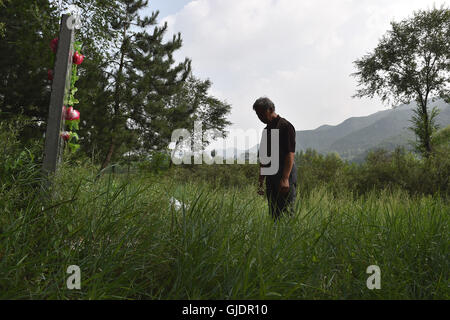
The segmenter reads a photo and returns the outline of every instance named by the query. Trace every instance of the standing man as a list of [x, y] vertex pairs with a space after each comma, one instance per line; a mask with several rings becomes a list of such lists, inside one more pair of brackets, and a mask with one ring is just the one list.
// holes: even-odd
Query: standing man
[[[286, 210], [292, 216], [296, 194], [297, 170], [294, 162], [295, 152], [295, 138], [296, 134], [294, 126], [288, 121], [275, 113], [275, 104], [269, 99], [265, 97], [257, 99], [253, 106], [258, 118], [264, 123], [268, 125], [264, 128], [267, 130], [267, 150], [266, 155], [272, 158], [278, 157], [278, 169], [276, 173], [271, 175], [262, 175], [261, 171], [261, 167], [271, 166], [268, 164], [263, 166], [260, 162], [259, 183], [259, 187], [258, 194], [264, 195], [264, 178], [266, 181], [266, 192], [269, 205], [269, 211], [273, 219], [277, 221]], [[271, 143], [279, 143], [278, 155], [271, 155]], [[279, 137], [279, 141], [271, 141], [271, 131], [278, 129]]]

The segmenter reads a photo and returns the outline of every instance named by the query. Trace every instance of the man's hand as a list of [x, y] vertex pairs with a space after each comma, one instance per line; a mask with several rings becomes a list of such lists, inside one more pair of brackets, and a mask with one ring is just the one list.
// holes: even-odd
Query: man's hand
[[281, 194], [285, 194], [289, 192], [289, 180], [285, 178], [284, 178], [282, 179], [281, 179], [279, 187], [279, 191]]

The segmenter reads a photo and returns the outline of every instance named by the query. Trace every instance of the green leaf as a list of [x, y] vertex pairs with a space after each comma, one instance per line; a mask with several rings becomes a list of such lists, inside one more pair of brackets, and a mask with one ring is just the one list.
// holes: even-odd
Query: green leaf
[[70, 143], [69, 141], [68, 145], [72, 153], [75, 153], [80, 147], [80, 145], [78, 144]]
[[77, 133], [75, 132], [71, 132], [70, 137], [75, 139], [77, 142], [79, 139], [79, 137]]
[[68, 131], [72, 131], [73, 129], [73, 125], [72, 123], [74, 122], [67, 120], [66, 120], [65, 124], [68, 130]]

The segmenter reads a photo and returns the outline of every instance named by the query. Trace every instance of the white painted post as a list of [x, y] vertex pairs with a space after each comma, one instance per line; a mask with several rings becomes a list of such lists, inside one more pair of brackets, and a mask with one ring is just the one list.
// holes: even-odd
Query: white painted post
[[59, 134], [64, 130], [64, 115], [62, 110], [68, 99], [70, 92], [72, 61], [74, 51], [73, 47], [74, 41], [74, 30], [69, 28], [67, 22], [70, 16], [69, 14], [62, 15], [54, 68], [54, 76], [52, 86], [46, 132], [44, 153], [42, 170], [47, 177], [57, 171], [58, 164], [61, 162], [63, 146], [63, 140]]

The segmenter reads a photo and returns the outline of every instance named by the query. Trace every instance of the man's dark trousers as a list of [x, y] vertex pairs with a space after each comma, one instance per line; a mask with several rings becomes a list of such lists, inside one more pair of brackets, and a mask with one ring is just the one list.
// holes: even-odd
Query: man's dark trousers
[[280, 179], [276, 177], [266, 177], [266, 191], [268, 202], [269, 207], [269, 211], [272, 217], [275, 221], [279, 219], [282, 215], [282, 214], [286, 213], [291, 216], [293, 215], [294, 209], [293, 207], [295, 202], [296, 196], [296, 182], [289, 181], [289, 189], [288, 193], [283, 194], [279, 192]]

